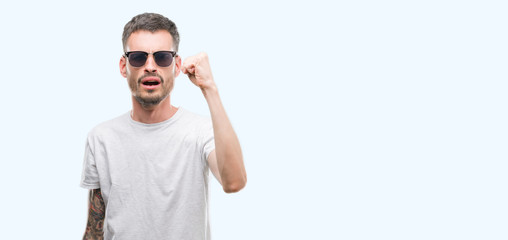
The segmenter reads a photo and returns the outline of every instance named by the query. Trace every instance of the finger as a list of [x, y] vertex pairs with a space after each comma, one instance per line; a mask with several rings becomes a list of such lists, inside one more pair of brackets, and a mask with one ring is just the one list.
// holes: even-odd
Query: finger
[[197, 78], [194, 77], [196, 76], [192, 74], [187, 74], [188, 78], [192, 81], [193, 81]]
[[186, 74], [195, 74], [195, 67], [193, 66], [186, 68], [185, 71]]
[[182, 72], [185, 73], [185, 74], [190, 72], [193, 71], [194, 66], [187, 64], [188, 65], [183, 65], [182, 68]]
[[192, 57], [188, 57], [184, 60], [183, 65], [186, 65], [187, 66], [195, 62], [195, 56], [190, 56]]
[[185, 73], [192, 72], [195, 70], [193, 70], [195, 66], [194, 63], [190, 62], [187, 58], [186, 60], [182, 65], [182, 71]]
[[181, 69], [183, 70], [181, 71], [185, 74], [188, 74], [189, 73], [189, 69], [186, 67]]

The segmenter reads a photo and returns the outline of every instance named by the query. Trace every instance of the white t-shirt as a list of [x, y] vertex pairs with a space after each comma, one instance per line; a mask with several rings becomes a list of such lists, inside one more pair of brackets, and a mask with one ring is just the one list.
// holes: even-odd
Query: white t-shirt
[[211, 119], [190, 112], [180, 107], [176, 113], [168, 120], [153, 124], [146, 124], [134, 121], [129, 112], [118, 117], [98, 125], [89, 133], [86, 145], [82, 178], [80, 186], [87, 189], [96, 189], [100, 187], [106, 208], [106, 213], [104, 227], [105, 239], [128, 240], [162, 240], [166, 239], [193, 240], [210, 240], [210, 229], [208, 209], [208, 177], [209, 169], [207, 160], [208, 156], [215, 148]]

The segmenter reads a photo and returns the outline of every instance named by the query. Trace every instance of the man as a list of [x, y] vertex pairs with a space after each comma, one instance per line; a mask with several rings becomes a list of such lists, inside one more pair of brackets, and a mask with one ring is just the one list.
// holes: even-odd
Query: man
[[[84, 239], [146, 240], [151, 239], [210, 239], [210, 231], [208, 211], [208, 171], [212, 172], [227, 194], [241, 190], [246, 185], [246, 175], [239, 142], [222, 105], [211, 71], [207, 55], [203, 53], [188, 58], [183, 62], [178, 54], [179, 34], [174, 23], [160, 14], [145, 13], [134, 17], [125, 26], [122, 40], [125, 53], [120, 59], [120, 74], [126, 78], [132, 94], [132, 111], [96, 126], [88, 135], [85, 151], [84, 165], [81, 186], [90, 190], [89, 201], [89, 217]], [[194, 114], [182, 108], [171, 105], [170, 96], [174, 81], [180, 72], [187, 74], [192, 83], [201, 89], [210, 109], [211, 119]]]

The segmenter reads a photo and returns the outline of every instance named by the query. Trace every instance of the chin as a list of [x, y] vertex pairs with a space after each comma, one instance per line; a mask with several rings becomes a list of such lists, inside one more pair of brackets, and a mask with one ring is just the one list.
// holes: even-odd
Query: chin
[[164, 96], [159, 95], [157, 96], [142, 96], [145, 94], [136, 94], [138, 95], [134, 95], [134, 97], [138, 103], [142, 105], [144, 107], [151, 107], [155, 106], [159, 104], [169, 96], [169, 94], [168, 94]]

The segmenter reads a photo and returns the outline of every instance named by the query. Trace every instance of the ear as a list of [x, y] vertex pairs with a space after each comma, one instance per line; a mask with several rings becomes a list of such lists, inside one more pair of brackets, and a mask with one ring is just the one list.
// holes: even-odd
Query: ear
[[119, 63], [120, 72], [123, 77], [125, 78], [127, 77], [126, 73], [127, 75], [126, 58], [123, 56], [121, 56]]
[[176, 78], [179, 74], [181, 70], [182, 63], [181, 61], [181, 57], [178, 55], [176, 55], [174, 60], [175, 62], [175, 67], [174, 78]]

